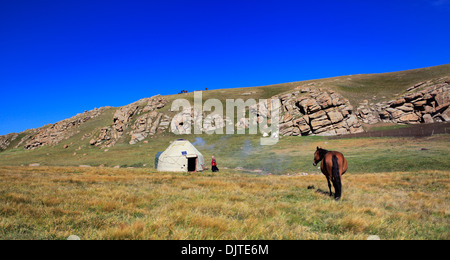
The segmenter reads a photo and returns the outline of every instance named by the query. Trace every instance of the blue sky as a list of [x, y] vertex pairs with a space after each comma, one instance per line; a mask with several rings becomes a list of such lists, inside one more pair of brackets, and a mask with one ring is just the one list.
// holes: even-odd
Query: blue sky
[[390, 72], [445, 64], [450, 63], [450, 0], [333, 1], [321, 0], [317, 1], [213, 0], [116, 1], [52, 0], [33, 1], [19, 0], [1, 0], [0, 7], [0, 135], [54, 123], [84, 111], [103, 106], [122, 106], [156, 94], [175, 94], [181, 90], [214, 89], [257, 86], [353, 74]]

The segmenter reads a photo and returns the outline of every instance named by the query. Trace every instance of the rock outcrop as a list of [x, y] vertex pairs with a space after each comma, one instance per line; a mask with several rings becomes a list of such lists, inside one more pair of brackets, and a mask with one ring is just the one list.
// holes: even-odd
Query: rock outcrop
[[171, 121], [171, 132], [180, 135], [190, 134], [194, 133], [194, 129], [197, 128], [203, 132], [202, 125], [203, 127], [203, 122], [202, 118], [205, 116], [203, 112], [195, 110], [194, 108], [185, 108], [184, 110], [174, 116]]
[[372, 124], [380, 122], [389, 122], [401, 124], [414, 124], [440, 122], [450, 121], [450, 84], [441, 79], [441, 83], [433, 84], [429, 82], [425, 82], [417, 84], [409, 88], [407, 93], [396, 99], [388, 102], [382, 102], [370, 105], [362, 103], [358, 110], [357, 116], [365, 123]]
[[[260, 124], [266, 120], [268, 124], [271, 124], [271, 117], [270, 113], [272, 104], [271, 100], [275, 99], [280, 102], [274, 102], [280, 106], [279, 134], [283, 136], [331, 135], [341, 135], [353, 133], [363, 132], [363, 129], [348, 100], [344, 98], [339, 94], [333, 91], [322, 91], [306, 88], [301, 90], [273, 97], [266, 102], [257, 103], [249, 108], [250, 117], [245, 117], [247, 111], [236, 111], [244, 116], [233, 125], [239, 130], [247, 129], [254, 125]], [[201, 130], [202, 133], [211, 133], [217, 130], [233, 124], [229, 118], [222, 118], [221, 116], [213, 114], [209, 115], [203, 114], [199, 118], [200, 112], [192, 109], [186, 109], [176, 115], [172, 120], [171, 131], [177, 134], [189, 134], [194, 132], [194, 126]], [[141, 124], [145, 125], [145, 119]], [[202, 117], [205, 123], [202, 124]]]
[[135, 103], [119, 108], [115, 113], [113, 119], [113, 123], [111, 133], [110, 143], [107, 147], [114, 145], [123, 135], [125, 131], [128, 127], [130, 123], [132, 118], [137, 112], [139, 108], [139, 106]]
[[[155, 111], [164, 107], [169, 102], [159, 95], [145, 100], [147, 102], [144, 108], [138, 112], [139, 117], [135, 121], [131, 128], [133, 129], [130, 134], [131, 138], [129, 144], [135, 144], [142, 141], [150, 135], [151, 136], [164, 131], [169, 127], [170, 121], [170, 117], [162, 113]], [[139, 114], [144, 113], [141, 115]]]
[[69, 138], [78, 132], [75, 130], [84, 123], [100, 115], [106, 108], [101, 108], [85, 112], [69, 119], [64, 120], [60, 122], [47, 126], [38, 129], [37, 133], [32, 136], [25, 142], [24, 147], [26, 149], [34, 149], [46, 145], [51, 145], [56, 144], [64, 140]]
[[[348, 100], [342, 97], [339, 93], [332, 91], [324, 91], [316, 90], [310, 91], [305, 89], [300, 92], [295, 92], [283, 95], [279, 97], [282, 105], [282, 118], [280, 122], [280, 135], [284, 136], [313, 135], [341, 135], [353, 133], [363, 132], [363, 129], [357, 118], [353, 113], [353, 109]], [[307, 96], [301, 93], [308, 93]]]
[[17, 139], [17, 137], [20, 135], [16, 133], [10, 133], [12, 134], [3, 135], [5, 136], [0, 136], [0, 150], [4, 150], [8, 148], [11, 143], [12, 142]]
[[[210, 134], [216, 132], [218, 130], [222, 133], [226, 133], [225, 126], [228, 125], [232, 126], [233, 124], [229, 118], [223, 117], [217, 113], [206, 114], [205, 112], [199, 111], [192, 108], [186, 108], [180, 112], [170, 119], [170, 131], [173, 133], [178, 135], [193, 134], [195, 133], [195, 129], [197, 129], [202, 133], [206, 133]], [[241, 122], [239, 122], [235, 125], [239, 128]]]
[[[279, 124], [279, 135], [284, 136], [331, 135], [341, 135], [353, 133], [363, 132], [363, 129], [357, 117], [353, 113], [353, 109], [348, 100], [344, 98], [339, 94], [333, 91], [310, 90], [308, 87], [301, 90], [273, 97], [278, 98], [281, 104], [281, 116]], [[250, 109], [251, 113], [257, 114], [257, 122], [261, 122], [271, 109], [261, 103]]]
[[112, 129], [111, 127], [105, 127], [100, 129], [100, 133], [97, 138], [94, 138], [90, 140], [89, 144], [98, 146], [103, 145], [106, 147], [109, 147], [113, 145], [112, 141], [112, 137], [111, 133]]
[[[113, 117], [113, 125], [99, 129], [101, 130], [97, 137], [90, 140], [90, 145], [101, 146], [102, 148], [114, 146], [119, 139], [123, 137], [127, 129], [131, 127], [131, 131], [130, 133], [131, 139], [130, 144], [135, 144], [145, 139], [150, 135], [154, 135], [158, 131], [164, 131], [168, 126], [169, 117], [155, 111], [162, 108], [169, 102], [161, 96], [158, 95], [153, 97], [143, 99], [126, 106], [119, 108], [115, 113]], [[137, 116], [137, 120], [133, 121]]]
[[143, 115], [137, 118], [133, 126], [132, 125], [132, 130], [130, 134], [131, 136], [131, 140], [128, 144], [135, 144], [143, 140], [149, 136], [152, 136], [159, 132], [165, 131], [168, 127], [170, 123], [170, 117], [161, 113], [155, 111], [151, 112]]

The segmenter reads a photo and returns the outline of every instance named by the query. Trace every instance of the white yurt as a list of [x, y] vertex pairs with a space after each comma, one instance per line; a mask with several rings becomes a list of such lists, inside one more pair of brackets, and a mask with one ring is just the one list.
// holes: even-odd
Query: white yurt
[[178, 139], [171, 144], [165, 151], [156, 155], [155, 162], [155, 166], [158, 171], [169, 172], [198, 172], [203, 171], [204, 159], [203, 155], [188, 141], [183, 139]]

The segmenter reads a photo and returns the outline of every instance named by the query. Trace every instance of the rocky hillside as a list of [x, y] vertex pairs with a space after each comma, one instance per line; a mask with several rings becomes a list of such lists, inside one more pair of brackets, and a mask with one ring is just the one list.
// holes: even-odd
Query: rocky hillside
[[[264, 98], [279, 99], [281, 107], [280, 134], [284, 136], [331, 135], [344, 135], [366, 131], [363, 126], [380, 123], [415, 124], [450, 121], [450, 65], [392, 74], [345, 76], [339, 78], [281, 84], [282, 85], [239, 89], [205, 91], [203, 95], [204, 101], [209, 98], [228, 98], [257, 99]], [[149, 142], [152, 137], [165, 133], [170, 133], [173, 128], [176, 133], [185, 134], [190, 125], [200, 122], [188, 124], [182, 121], [183, 113], [193, 115], [200, 112], [191, 110], [180, 113], [170, 111], [171, 102], [177, 98], [186, 98], [192, 100], [192, 93], [169, 96], [156, 96], [143, 99], [123, 107], [115, 108], [107, 107], [88, 111], [60, 122], [20, 133], [13, 133], [0, 137], [0, 151], [10, 149], [20, 149], [31, 150], [46, 146], [60, 145], [67, 147], [75, 143], [82, 144], [101, 149], [112, 147], [119, 143], [134, 145], [140, 142]], [[238, 128], [248, 128], [249, 124], [248, 118], [238, 122], [232, 122], [227, 118], [223, 119], [203, 113], [203, 118], [208, 118], [216, 123], [206, 128], [202, 128], [202, 132], [210, 132], [229, 124], [233, 124]], [[254, 113], [257, 122], [260, 122], [262, 114], [267, 107], [260, 103], [241, 113]], [[381, 95], [376, 94], [378, 89]], [[67, 140], [73, 140], [69, 144]]]
[[159, 95], [151, 98], [147, 98], [117, 109], [112, 119], [113, 124], [110, 126], [106, 126], [100, 129], [100, 134], [90, 140], [89, 144], [102, 147], [102, 148], [114, 146], [121, 137], [127, 132], [131, 137], [130, 144], [135, 144], [142, 141], [150, 135], [155, 135], [157, 131], [161, 132], [166, 130], [169, 125], [169, 121], [170, 117], [156, 111], [162, 108], [169, 102]]
[[281, 101], [282, 107], [282, 116], [280, 122], [280, 135], [284, 136], [331, 135], [343, 135], [352, 133], [356, 133], [364, 131], [360, 123], [353, 110], [353, 106], [342, 95], [331, 90], [317, 89], [310, 90], [308, 87], [303, 89], [276, 97]]
[[421, 82], [407, 89], [407, 93], [395, 99], [388, 102], [382, 102], [370, 105], [366, 102], [358, 107], [358, 116], [364, 123], [373, 124], [380, 122], [389, 122], [403, 124], [414, 124], [440, 122], [450, 121], [450, 80], [440, 79], [431, 81]]
[[277, 97], [282, 103], [283, 115], [280, 124], [280, 134], [284, 136], [315, 135], [323, 135], [327, 136], [340, 135], [363, 132], [362, 124], [392, 123], [401, 124], [413, 124], [443, 122], [450, 121], [450, 78], [440, 78], [416, 84], [407, 89], [407, 93], [390, 101], [374, 103], [365, 100], [355, 109], [346, 98], [332, 90], [303, 88]]

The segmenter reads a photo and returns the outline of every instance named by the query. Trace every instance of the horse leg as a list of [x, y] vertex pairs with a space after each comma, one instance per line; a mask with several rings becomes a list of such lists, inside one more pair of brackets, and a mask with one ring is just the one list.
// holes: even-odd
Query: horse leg
[[331, 183], [329, 178], [327, 175], [326, 179], [327, 178], [328, 185], [330, 193], [330, 195], [328, 196], [330, 196], [334, 195], [332, 194]]
[[339, 200], [340, 198], [340, 182], [334, 178], [332, 180], [335, 191], [335, 192], [334, 196], [336, 200]]
[[332, 161], [332, 173], [333, 183], [335, 190], [335, 199], [338, 200], [340, 199], [341, 195], [341, 187], [342, 189], [341, 178], [339, 169], [338, 158], [334, 155], [333, 154]]

